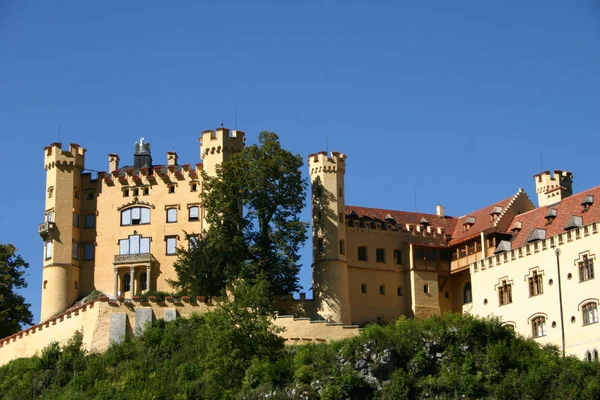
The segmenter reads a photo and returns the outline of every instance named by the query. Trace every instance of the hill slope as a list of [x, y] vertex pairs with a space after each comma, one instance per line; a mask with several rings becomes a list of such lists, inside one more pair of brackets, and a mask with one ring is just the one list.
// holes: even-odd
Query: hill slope
[[87, 356], [79, 349], [80, 337], [75, 337], [64, 347], [50, 346], [38, 357], [16, 360], [0, 369], [0, 397], [4, 399], [46, 398], [51, 399], [206, 399], [229, 398], [252, 399], [266, 398], [279, 399], [408, 399], [417, 398], [444, 399], [467, 398], [524, 399], [600, 399], [600, 368], [598, 364], [571, 358], [561, 358], [556, 347], [539, 348], [535, 342], [516, 337], [512, 331], [495, 320], [483, 320], [467, 316], [453, 315], [425, 320], [400, 319], [387, 326], [368, 326], [360, 336], [335, 343], [286, 347], [266, 319], [245, 310], [222, 307], [214, 313], [167, 323], [160, 321], [142, 336], [111, 347], [105, 354]]

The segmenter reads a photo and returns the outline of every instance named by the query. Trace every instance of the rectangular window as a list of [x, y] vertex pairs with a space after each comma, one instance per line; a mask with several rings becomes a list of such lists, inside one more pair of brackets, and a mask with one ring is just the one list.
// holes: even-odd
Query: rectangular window
[[86, 194], [86, 200], [93, 200], [94, 198], [94, 192], [92, 191], [87, 191]]
[[358, 248], [358, 260], [361, 261], [367, 261], [367, 249], [365, 246], [361, 246], [359, 247]]
[[399, 296], [403, 296], [403, 294], [402, 287], [397, 287], [397, 295]]
[[175, 185], [169, 185], [168, 188], [168, 193], [170, 194], [175, 193]]
[[364, 283], [362, 284], [361, 285], [361, 293], [366, 294], [367, 292], [367, 285], [368, 284]]
[[199, 218], [199, 207], [197, 206], [192, 206], [190, 207], [189, 208], [189, 221], [197, 221]]
[[529, 286], [529, 293], [530, 297], [532, 296], [536, 296], [542, 294], [543, 294], [543, 276], [534, 271], [531, 277], [528, 278]]
[[583, 256], [583, 262], [582, 260], [579, 264], [579, 268], [580, 282], [586, 281], [589, 280], [594, 279], [594, 266], [593, 259], [590, 258], [586, 255]]
[[339, 213], [338, 218], [339, 222], [342, 223], [344, 222], [344, 213]]
[[84, 224], [84, 228], [94, 228], [95, 226], [95, 215], [93, 214], [86, 214], [85, 217]]
[[133, 196], [137, 196], [135, 197], [139, 196], [139, 189], [135, 188], [137, 189], [133, 189], [132, 192]]
[[140, 240], [141, 236], [139, 235], [130, 235], [129, 240], [130, 254], [139, 254], [140, 252]]
[[121, 212], [121, 225], [123, 226], [130, 225], [132, 224], [131, 215], [131, 209], [129, 209]]
[[73, 241], [72, 257], [74, 260], [78, 260], [78, 243], [74, 242]]
[[424, 293], [430, 293], [430, 291], [429, 284], [425, 284], [424, 283], [423, 288]]
[[195, 184], [191, 184], [190, 188], [191, 192], [196, 192], [197, 190], [197, 184], [193, 183]]
[[167, 237], [166, 240], [166, 254], [168, 255], [172, 255], [176, 254], [176, 237]]
[[141, 208], [141, 224], [149, 224], [150, 222], [150, 209], [148, 208]]
[[94, 244], [90, 243], [86, 244], [84, 244], [84, 261], [87, 261], [94, 260], [94, 252], [95, 254]]
[[124, 189], [123, 192], [123, 197], [129, 197], [129, 189]]
[[345, 244], [344, 240], [340, 240], [339, 243], [339, 251], [340, 255], [344, 255], [345, 253]]
[[54, 220], [53, 215], [54, 215], [53, 211], [48, 211], [46, 215], [47, 221], [48, 222], [54, 222]]
[[177, 209], [175, 208], [170, 208], [168, 209], [167, 210], [167, 222], [170, 223], [177, 222]]
[[338, 197], [343, 197], [343, 188], [338, 188]]
[[143, 188], [143, 194], [144, 196], [148, 196], [149, 194], [149, 188], [145, 187], [147, 188]]
[[199, 236], [195, 235], [193, 235], [188, 237], [188, 250], [190, 251], [194, 249], [198, 246], [199, 240]]
[[588, 325], [593, 324], [598, 322], [598, 312], [597, 303], [589, 303], [585, 305], [584, 305], [582, 309], [583, 317], [583, 325]]
[[123, 239], [119, 240], [119, 248], [120, 248], [119, 252], [121, 255], [125, 255], [130, 254], [129, 249], [129, 239]]
[[140, 254], [146, 254], [150, 253], [150, 238], [148, 237], [143, 237], [141, 238], [140, 239]]
[[505, 281], [504, 280], [502, 285], [498, 287], [499, 299], [499, 304], [500, 306], [512, 303], [512, 284], [510, 284]]
[[401, 250], [394, 250], [394, 260], [396, 265], [401, 265], [402, 263], [402, 254]]
[[380, 263], [385, 263], [385, 249], [381, 248], [377, 248], [376, 251], [376, 261]]
[[385, 285], [381, 285], [379, 289], [381, 295], [385, 295], [386, 294], [386, 290]]
[[73, 226], [75, 227], [79, 227], [79, 214], [75, 212], [73, 214]]
[[45, 259], [47, 260], [51, 258], [52, 258], [52, 241], [48, 241], [46, 242], [45, 243]]

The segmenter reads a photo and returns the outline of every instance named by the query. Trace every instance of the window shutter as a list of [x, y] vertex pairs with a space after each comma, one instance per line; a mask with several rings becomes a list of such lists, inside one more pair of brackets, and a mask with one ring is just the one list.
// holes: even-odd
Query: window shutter
[[121, 216], [121, 225], [131, 225], [131, 209], [126, 210], [122, 211]]
[[150, 209], [148, 208], [141, 208], [141, 223], [144, 224], [150, 223]]

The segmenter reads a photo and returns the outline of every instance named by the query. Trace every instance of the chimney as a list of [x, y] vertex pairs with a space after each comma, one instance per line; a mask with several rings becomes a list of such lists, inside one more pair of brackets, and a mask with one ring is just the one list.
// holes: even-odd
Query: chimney
[[109, 165], [109, 173], [110, 173], [119, 169], [119, 156], [116, 154], [110, 154], [108, 155]]
[[176, 152], [167, 152], [167, 165], [171, 166], [172, 165], [177, 165], [178, 160], [178, 156]]
[[536, 191], [538, 195], [538, 207], [546, 206], [558, 203], [572, 194], [572, 186], [573, 174], [569, 172], [560, 170], [555, 170], [553, 175], [550, 171], [545, 171], [534, 176], [536, 187]]
[[436, 214], [441, 217], [445, 217], [444, 208], [442, 205], [438, 204], [436, 208]]

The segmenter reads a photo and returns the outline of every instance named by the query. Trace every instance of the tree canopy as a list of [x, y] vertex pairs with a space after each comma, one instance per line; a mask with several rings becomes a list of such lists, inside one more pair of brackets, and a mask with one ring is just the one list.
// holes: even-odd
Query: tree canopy
[[[286, 294], [298, 290], [299, 248], [306, 240], [308, 224], [300, 220], [299, 216], [305, 204], [307, 181], [302, 175], [303, 158], [282, 148], [276, 133], [263, 131], [259, 134], [258, 143], [247, 147], [217, 167], [216, 177], [203, 174], [204, 183], [202, 197], [209, 229], [195, 247], [189, 250], [180, 249], [179, 258], [175, 266], [179, 278], [171, 283], [177, 288], [201, 295], [214, 295], [225, 288], [227, 283], [242, 278], [252, 282], [262, 273], [270, 285], [270, 292], [274, 294]], [[212, 282], [198, 282], [201, 278]]]
[[20, 331], [23, 324], [33, 324], [33, 317], [29, 309], [30, 304], [26, 303], [24, 297], [14, 291], [17, 289], [28, 287], [23, 277], [25, 270], [29, 265], [20, 256], [16, 254], [16, 248], [10, 244], [0, 244], [0, 339]]

